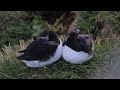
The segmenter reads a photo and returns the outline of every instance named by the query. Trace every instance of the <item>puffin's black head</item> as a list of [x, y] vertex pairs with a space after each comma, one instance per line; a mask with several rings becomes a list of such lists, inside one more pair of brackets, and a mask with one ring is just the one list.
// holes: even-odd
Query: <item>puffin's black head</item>
[[67, 46], [74, 50], [80, 52], [78, 51], [83, 51], [87, 53], [89, 53], [91, 50], [92, 45], [90, 36], [88, 35], [79, 35], [79, 34], [75, 32], [71, 32], [73, 33], [70, 33], [66, 43]]
[[78, 33], [75, 32], [71, 32], [68, 37], [69, 38], [74, 38], [78, 37]]
[[76, 51], [80, 50], [79, 49], [78, 42], [78, 33], [74, 32], [71, 32], [68, 37], [65, 44], [66, 45]]
[[45, 30], [41, 32], [39, 36], [40, 37], [46, 37], [49, 33], [49, 31], [47, 30]]
[[59, 41], [57, 33], [53, 31], [44, 30], [44, 31], [40, 33], [39, 38], [48, 40], [49, 41], [56, 41], [54, 42], [59, 43]]
[[77, 28], [72, 32], [70, 33], [68, 38], [77, 38], [80, 32], [80, 30], [81, 29]]
[[84, 45], [82, 46], [86, 45], [86, 41], [89, 37], [86, 36], [84, 37], [79, 36], [79, 41], [80, 45]]
[[57, 33], [53, 31], [49, 31], [49, 41], [55, 41], [56, 43], [60, 43], [58, 34]]
[[53, 31], [49, 31], [49, 39], [50, 41], [55, 39], [59, 37], [58, 36], [57, 33]]
[[81, 50], [87, 53], [90, 53], [92, 49], [92, 45], [93, 47], [92, 43], [93, 39], [91, 35], [82, 35], [84, 36], [79, 36], [79, 45], [81, 48]]
[[39, 36], [39, 38], [47, 40], [49, 40], [49, 31], [47, 30], [45, 30], [41, 32]]
[[77, 38], [78, 37], [78, 33], [75, 32], [71, 32], [68, 36], [63, 45], [64, 47], [64, 45], [68, 45], [68, 46], [74, 42]]
[[56, 32], [52, 31], [44, 30], [44, 31], [40, 33], [39, 37], [42, 39], [46, 38], [47, 39], [49, 40], [47, 41], [56, 41], [57, 38], [58, 40], [58, 34]]
[[48, 40], [48, 36], [49, 32], [48, 30], [43, 30], [45, 31], [42, 31], [39, 35], [34, 37], [34, 40], [41, 38], [46, 39]]
[[47, 30], [42, 31], [39, 35], [38, 38], [34, 38], [34, 40], [39, 39], [50, 41], [56, 41], [54, 42], [59, 43], [59, 41], [58, 34], [56, 32]]

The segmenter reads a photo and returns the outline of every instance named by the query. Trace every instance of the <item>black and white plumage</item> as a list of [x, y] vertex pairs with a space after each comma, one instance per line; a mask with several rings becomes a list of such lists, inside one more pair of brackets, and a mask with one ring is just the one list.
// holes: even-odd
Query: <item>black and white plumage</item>
[[61, 58], [62, 54], [62, 48], [63, 50], [62, 42], [56, 33], [52, 31], [45, 31], [47, 30], [43, 31], [39, 36], [39, 39], [34, 40], [26, 49], [21, 52], [25, 53], [17, 58], [20, 59], [21, 59], [22, 63], [23, 62], [29, 67], [37, 68], [38, 67], [43, 67], [53, 63], [57, 61]]
[[63, 52], [62, 55], [65, 61], [66, 61], [73, 64], [81, 64], [86, 61], [91, 59], [93, 57], [92, 52], [92, 51], [94, 48], [92, 41], [93, 39], [91, 35], [79, 35], [79, 34], [75, 32], [71, 32], [73, 33], [70, 33], [67, 39], [66, 43], [63, 48]]

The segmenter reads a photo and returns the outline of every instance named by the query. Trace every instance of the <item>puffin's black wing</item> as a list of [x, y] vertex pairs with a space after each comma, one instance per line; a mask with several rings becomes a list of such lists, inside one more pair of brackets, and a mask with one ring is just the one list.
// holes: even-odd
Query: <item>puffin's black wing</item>
[[25, 51], [24, 54], [17, 58], [20, 58], [18, 59], [29, 60], [46, 60], [50, 58], [50, 57], [54, 55], [55, 52], [58, 45], [55, 43], [51, 41], [44, 40], [40, 39], [33, 41], [27, 48], [27, 49], [23, 51]]

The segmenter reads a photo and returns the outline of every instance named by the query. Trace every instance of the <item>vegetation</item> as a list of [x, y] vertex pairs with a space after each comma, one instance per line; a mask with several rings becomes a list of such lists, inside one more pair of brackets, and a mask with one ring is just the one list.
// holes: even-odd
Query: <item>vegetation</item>
[[5, 22], [2, 24], [1, 23], [0, 34], [0, 48], [3, 44], [8, 45], [9, 45], [9, 43], [13, 45], [18, 44], [19, 44], [19, 40], [26, 40], [34, 37], [36, 34], [37, 33], [41, 30], [41, 25], [37, 25], [41, 23], [41, 21], [38, 16], [37, 19], [35, 16], [34, 19], [31, 21], [28, 15], [24, 12], [19, 12], [15, 11], [17, 12], [12, 11], [12, 13], [11, 11], [12, 15], [10, 14], [8, 15], [8, 19], [3, 21]]
[[[114, 47], [116, 43], [115, 41], [118, 37], [120, 30], [120, 12], [116, 11], [83, 11], [79, 12], [80, 18], [78, 23], [77, 24], [81, 31], [81, 33], [86, 33], [84, 34], [91, 33], [97, 35], [97, 38], [95, 42], [95, 47], [94, 58], [87, 62], [81, 65], [73, 65], [66, 62], [62, 59], [57, 62], [56, 63], [46, 67], [36, 69], [32, 69], [28, 68], [15, 57], [19, 54], [17, 52], [24, 49], [32, 40], [32, 38], [38, 34], [42, 29], [43, 31], [43, 22], [41, 18], [41, 16], [33, 15], [32, 20], [26, 12], [21, 12], [17, 11], [12, 14], [13, 15], [8, 15], [9, 17], [8, 19], [4, 20], [4, 24], [0, 24], [1, 25], [0, 32], [0, 45], [1, 49], [0, 56], [0, 78], [3, 79], [55, 79], [73, 79], [79, 78], [86, 79], [90, 78], [89, 74], [93, 72], [93, 73], [97, 66], [99, 66], [102, 61], [102, 59], [105, 55], [109, 54]], [[95, 26], [98, 25], [97, 27]]]

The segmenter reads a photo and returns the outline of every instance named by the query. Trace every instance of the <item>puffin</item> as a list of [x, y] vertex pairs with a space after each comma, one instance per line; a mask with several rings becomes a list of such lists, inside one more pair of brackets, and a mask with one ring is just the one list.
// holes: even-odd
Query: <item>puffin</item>
[[62, 56], [64, 60], [72, 64], [81, 64], [89, 60], [93, 57], [93, 52], [94, 48], [93, 41], [94, 41], [93, 36], [88, 34], [89, 35], [80, 35], [78, 32], [78, 28], [77, 31], [74, 31], [69, 34], [67, 39], [66, 40], [66, 41], [63, 47], [63, 51]]
[[20, 53], [24, 53], [16, 58], [20, 59], [27, 67], [34, 68], [44, 67], [49, 65], [59, 60], [62, 56], [63, 45], [61, 40], [57, 34], [56, 32], [52, 31], [45, 30], [41, 32], [38, 39], [35, 39], [32, 43], [31, 42], [25, 50], [20, 51]]

